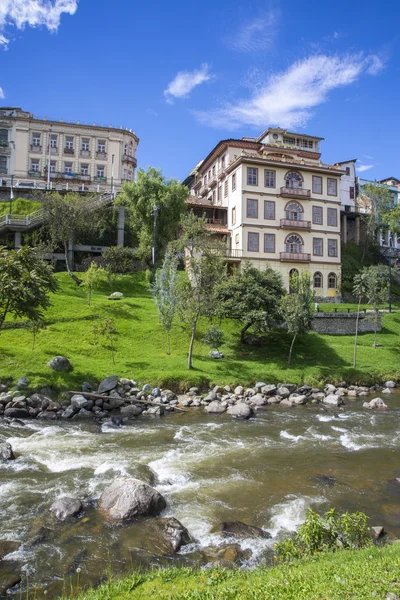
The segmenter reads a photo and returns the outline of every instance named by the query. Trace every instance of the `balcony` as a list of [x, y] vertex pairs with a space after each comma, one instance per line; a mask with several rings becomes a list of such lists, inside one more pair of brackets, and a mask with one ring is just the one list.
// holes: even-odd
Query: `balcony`
[[42, 151], [42, 146], [40, 145], [35, 144], [31, 144], [30, 147], [30, 151], [34, 153], [41, 153]]
[[97, 159], [106, 160], [107, 158], [107, 154], [104, 150], [104, 152], [100, 151], [96, 151], [96, 157]]
[[210, 188], [215, 186], [217, 182], [217, 178], [216, 174], [215, 174], [210, 177], [208, 181], [208, 185]]
[[238, 249], [234, 248], [236, 249], [227, 249], [225, 253], [226, 258], [234, 259], [238, 259], [242, 257], [242, 249]]
[[102, 183], [107, 181], [106, 177], [95, 177], [94, 180], [94, 182], [98, 183]]
[[206, 218], [206, 224], [218, 225], [222, 226], [226, 226], [227, 224], [224, 219], [208, 218]]
[[40, 171], [32, 170], [30, 171], [28, 171], [28, 176], [34, 178], [40, 178], [42, 177], [42, 173]]
[[310, 262], [312, 256], [308, 253], [304, 253], [280, 252], [280, 259], [281, 261], [290, 262]]
[[199, 191], [199, 196], [202, 197], [206, 195], [208, 193], [209, 189], [209, 188], [208, 184], [206, 184], [202, 186]]
[[123, 154], [122, 159], [122, 161], [125, 161], [133, 164], [134, 167], [136, 167], [137, 163], [136, 158], [132, 156], [127, 154]]
[[64, 154], [70, 155], [74, 155], [74, 148], [65, 147], [64, 150]]
[[80, 156], [83, 157], [91, 157], [91, 153], [90, 150], [82, 149], [80, 151]]
[[311, 196], [311, 190], [308, 189], [291, 187], [284, 186], [280, 188], [280, 195], [283, 197], [303, 199], [309, 199]]
[[291, 229], [310, 230], [311, 228], [311, 221], [287, 219], [282, 219], [281, 218], [280, 223], [281, 228], [287, 229]]

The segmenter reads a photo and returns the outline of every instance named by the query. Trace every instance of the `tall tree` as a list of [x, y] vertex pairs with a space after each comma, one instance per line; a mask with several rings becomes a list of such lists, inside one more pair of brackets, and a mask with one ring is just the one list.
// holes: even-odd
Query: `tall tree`
[[225, 315], [235, 319], [241, 323], [242, 327], [240, 335], [243, 344], [246, 331], [251, 327], [255, 326], [259, 329], [266, 330], [279, 318], [280, 300], [285, 293], [281, 276], [278, 272], [269, 267], [261, 271], [246, 261], [237, 275], [224, 281], [217, 291], [217, 300], [221, 315]]
[[106, 278], [106, 270], [102, 267], [97, 265], [97, 263], [93, 261], [90, 265], [88, 269], [82, 274], [82, 285], [83, 289], [87, 292], [87, 298], [88, 306], [92, 305], [91, 304], [91, 298], [93, 291], [99, 288]]
[[376, 347], [377, 330], [379, 318], [379, 311], [386, 302], [387, 304], [389, 297], [389, 285], [388, 272], [386, 267], [382, 265], [377, 265], [364, 268], [362, 273], [363, 277], [365, 295], [368, 303], [370, 304], [373, 310], [374, 328], [374, 338], [373, 347]]
[[311, 285], [311, 275], [307, 272], [303, 272], [298, 275], [294, 275], [291, 279], [290, 285], [291, 289], [291, 293], [281, 299], [281, 315], [283, 320], [287, 327], [289, 333], [293, 335], [288, 358], [288, 366], [290, 366], [293, 349], [297, 335], [305, 333], [311, 329], [313, 318], [313, 305], [315, 295]]
[[385, 184], [370, 183], [363, 186], [360, 191], [358, 203], [366, 209], [366, 213], [363, 214], [363, 220], [365, 231], [363, 243], [363, 249], [362, 262], [364, 260], [368, 245], [375, 241], [377, 228], [381, 226], [386, 226], [388, 215], [394, 207], [394, 196], [390, 189]]
[[175, 318], [178, 300], [178, 256], [167, 250], [162, 267], [156, 274], [155, 282], [153, 288], [153, 296], [158, 309], [159, 317], [161, 323], [165, 330], [167, 338], [167, 354], [170, 355], [170, 334], [174, 318]]
[[137, 181], [125, 184], [122, 192], [118, 198], [118, 202], [127, 207], [131, 229], [137, 241], [137, 256], [142, 263], [149, 266], [152, 261], [152, 253], [154, 229], [154, 207], [156, 207], [156, 255], [160, 262], [164, 255], [168, 243], [176, 237], [181, 216], [185, 210], [185, 202], [188, 192], [187, 188], [175, 179], [166, 180], [161, 171], [151, 167], [146, 170], [138, 169]]
[[16, 318], [25, 317], [31, 321], [38, 321], [42, 319], [43, 313], [50, 305], [49, 292], [56, 292], [58, 288], [58, 283], [53, 273], [53, 269], [40, 258], [36, 250], [28, 247], [23, 247], [17, 251], [0, 247], [0, 330], [8, 314]]
[[192, 212], [183, 217], [181, 225], [181, 235], [174, 246], [186, 259], [186, 271], [179, 280], [178, 293], [178, 308], [182, 321], [188, 325], [190, 332], [190, 339], [188, 357], [188, 369], [192, 369], [192, 361], [193, 349], [198, 323], [201, 316], [212, 316], [216, 314], [216, 289], [225, 277], [224, 252], [224, 246], [218, 243], [205, 229], [205, 220], [197, 218]]

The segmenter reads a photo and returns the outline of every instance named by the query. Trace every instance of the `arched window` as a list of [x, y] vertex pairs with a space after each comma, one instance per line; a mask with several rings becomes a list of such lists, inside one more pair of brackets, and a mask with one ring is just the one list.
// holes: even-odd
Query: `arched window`
[[303, 241], [301, 237], [295, 234], [290, 234], [286, 239], [286, 252], [289, 253], [302, 253], [303, 249]]
[[337, 277], [335, 273], [329, 273], [328, 278], [328, 289], [336, 289], [337, 287]]
[[322, 274], [319, 272], [315, 272], [313, 278], [313, 287], [316, 288], [322, 288], [323, 286], [323, 281]]
[[301, 205], [296, 202], [292, 202], [287, 204], [285, 208], [286, 214], [286, 219], [291, 220], [302, 220], [303, 216], [303, 209]]
[[296, 172], [288, 172], [285, 178], [286, 183], [286, 187], [293, 188], [302, 188], [302, 178], [300, 174]]

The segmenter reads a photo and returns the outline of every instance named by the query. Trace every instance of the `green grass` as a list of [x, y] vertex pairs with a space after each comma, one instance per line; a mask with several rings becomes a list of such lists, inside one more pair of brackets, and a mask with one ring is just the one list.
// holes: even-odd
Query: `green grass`
[[[21, 198], [18, 198], [12, 201], [12, 214], [21, 215], [25, 216], [30, 214], [41, 208], [42, 204], [40, 202], [36, 201], [25, 200]], [[10, 214], [10, 202], [0, 202], [0, 215]]]
[[[148, 382], [176, 389], [194, 385], [207, 386], [211, 383], [251, 385], [254, 381], [308, 383], [317, 385], [327, 381], [337, 382], [345, 380], [351, 383], [371, 383], [389, 378], [400, 378], [399, 352], [400, 348], [400, 311], [385, 315], [383, 331], [378, 336], [378, 343], [384, 347], [372, 348], [373, 334], [359, 335], [358, 368], [352, 369], [353, 336], [330, 336], [311, 333], [300, 337], [296, 341], [291, 369], [286, 367], [291, 338], [283, 332], [268, 333], [264, 347], [256, 348], [241, 345], [239, 339], [239, 325], [233, 320], [225, 320], [223, 324], [226, 342], [222, 348], [225, 357], [220, 361], [209, 359], [209, 348], [199, 342], [209, 323], [205, 321], [200, 323], [194, 350], [193, 370], [187, 370], [187, 357], [189, 334], [180, 323], [175, 323], [172, 334], [171, 356], [166, 355], [166, 336], [158, 320], [156, 308], [142, 274], [123, 276], [113, 291], [122, 291], [125, 297], [119, 301], [107, 301], [109, 290], [105, 288], [94, 293], [91, 307], [87, 306], [85, 291], [74, 284], [66, 273], [57, 274], [61, 286], [60, 291], [52, 297], [52, 307], [46, 312], [47, 329], [38, 333], [35, 351], [32, 348], [32, 335], [23, 322], [8, 320], [7, 327], [0, 332], [0, 381], [11, 377], [15, 381], [24, 374], [30, 379], [32, 388], [48, 384], [59, 389], [75, 389], [84, 381], [96, 382], [111, 374], [133, 378], [140, 383]], [[104, 341], [94, 344], [92, 330], [99, 313], [114, 317], [117, 328], [115, 366], [111, 360], [111, 353]], [[47, 368], [47, 362], [57, 354], [66, 355], [75, 369], [69, 374], [58, 374]]]
[[162, 570], [153, 570], [148, 573], [134, 574], [118, 581], [111, 581], [99, 588], [78, 594], [78, 600], [272, 600], [361, 600], [395, 598], [400, 594], [400, 544], [382, 548], [369, 548], [362, 550], [337, 552], [318, 555], [313, 559], [304, 560], [271, 568], [261, 568], [251, 571], [232, 570], [226, 571], [216, 569], [199, 571], [182, 568]]

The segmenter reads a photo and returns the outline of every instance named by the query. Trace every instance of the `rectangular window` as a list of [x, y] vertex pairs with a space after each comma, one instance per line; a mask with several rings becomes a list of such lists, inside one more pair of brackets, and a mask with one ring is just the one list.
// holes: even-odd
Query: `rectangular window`
[[237, 248], [239, 245], [239, 234], [236, 234], [235, 237], [235, 244]]
[[330, 226], [337, 226], [337, 209], [329, 208], [327, 210], [327, 225]]
[[207, 174], [205, 174], [204, 179], [204, 185], [208, 184], [207, 183]]
[[87, 164], [81, 164], [81, 171], [80, 169], [81, 175], [88, 175], [89, 173], [89, 165]]
[[98, 165], [97, 168], [97, 176], [98, 178], [102, 178], [105, 177], [105, 167], [103, 166]]
[[41, 138], [41, 134], [39, 133], [33, 133], [32, 140], [32, 145], [35, 146], [40, 146]]
[[233, 225], [237, 224], [236, 223], [236, 207], [233, 207], [231, 212], [232, 224]]
[[275, 253], [275, 234], [264, 234], [264, 252], [269, 253]]
[[217, 166], [213, 165], [212, 170], [212, 175], [215, 176], [216, 172], [216, 167]]
[[337, 257], [338, 255], [338, 249], [337, 240], [335, 239], [328, 239], [328, 256], [331, 257]]
[[57, 148], [57, 137], [59, 137], [55, 134], [51, 134], [50, 137], [50, 147], [53, 148]]
[[349, 195], [350, 199], [354, 199], [355, 197], [355, 188], [351, 186], [349, 189]]
[[66, 137], [66, 146], [65, 144], [66, 149], [71, 150], [73, 150], [73, 137]]
[[247, 211], [246, 216], [249, 218], [258, 218], [258, 200], [252, 199], [247, 199]]
[[82, 144], [81, 149], [84, 151], [89, 151], [90, 141], [89, 139], [82, 139]]
[[235, 172], [232, 176], [232, 192], [236, 190], [236, 174]]
[[313, 224], [323, 225], [323, 208], [318, 206], [313, 206], [312, 209], [312, 220]]
[[276, 172], [271, 170], [264, 170], [264, 186], [267, 187], [274, 188], [276, 184], [275, 185], [276, 176]]
[[346, 176], [350, 176], [350, 167], [346, 167], [345, 170], [345, 172]]
[[213, 191], [212, 194], [212, 202], [214, 205], [215, 201], [215, 191]]
[[312, 192], [316, 194], [323, 194], [322, 177], [318, 176], [312, 176]]
[[50, 164], [50, 173], [55, 173], [56, 171], [56, 161], [51, 161]]
[[316, 256], [323, 256], [323, 238], [313, 238], [313, 255]]
[[327, 181], [327, 191], [328, 195], [335, 196], [337, 196], [337, 181], [336, 179], [328, 178]]
[[228, 195], [228, 181], [227, 179], [224, 183], [224, 197], [227, 197]]
[[289, 137], [287, 137], [283, 139], [284, 144], [291, 145], [295, 145], [295, 138]]
[[258, 252], [259, 250], [259, 234], [254, 232], [248, 232], [248, 251], [254, 252]]
[[224, 168], [225, 168], [225, 163], [226, 157], [224, 156], [226, 155], [222, 156], [221, 161], [221, 167]]
[[32, 159], [31, 162], [31, 171], [38, 172], [39, 172], [40, 166], [39, 159]]
[[258, 169], [249, 167], [247, 169], [247, 184], [255, 186], [258, 185]]
[[64, 165], [64, 172], [67, 174], [72, 174], [72, 172], [73, 164], [70, 162], [65, 162]]
[[97, 149], [98, 152], [101, 153], [105, 153], [106, 144], [105, 140], [98, 140]]
[[218, 193], [217, 197], [219, 202], [221, 201], [222, 197], [222, 187], [220, 186], [218, 186]]
[[264, 202], [264, 219], [271, 220], [275, 220], [275, 203], [276, 202], [267, 200], [265, 201]]

